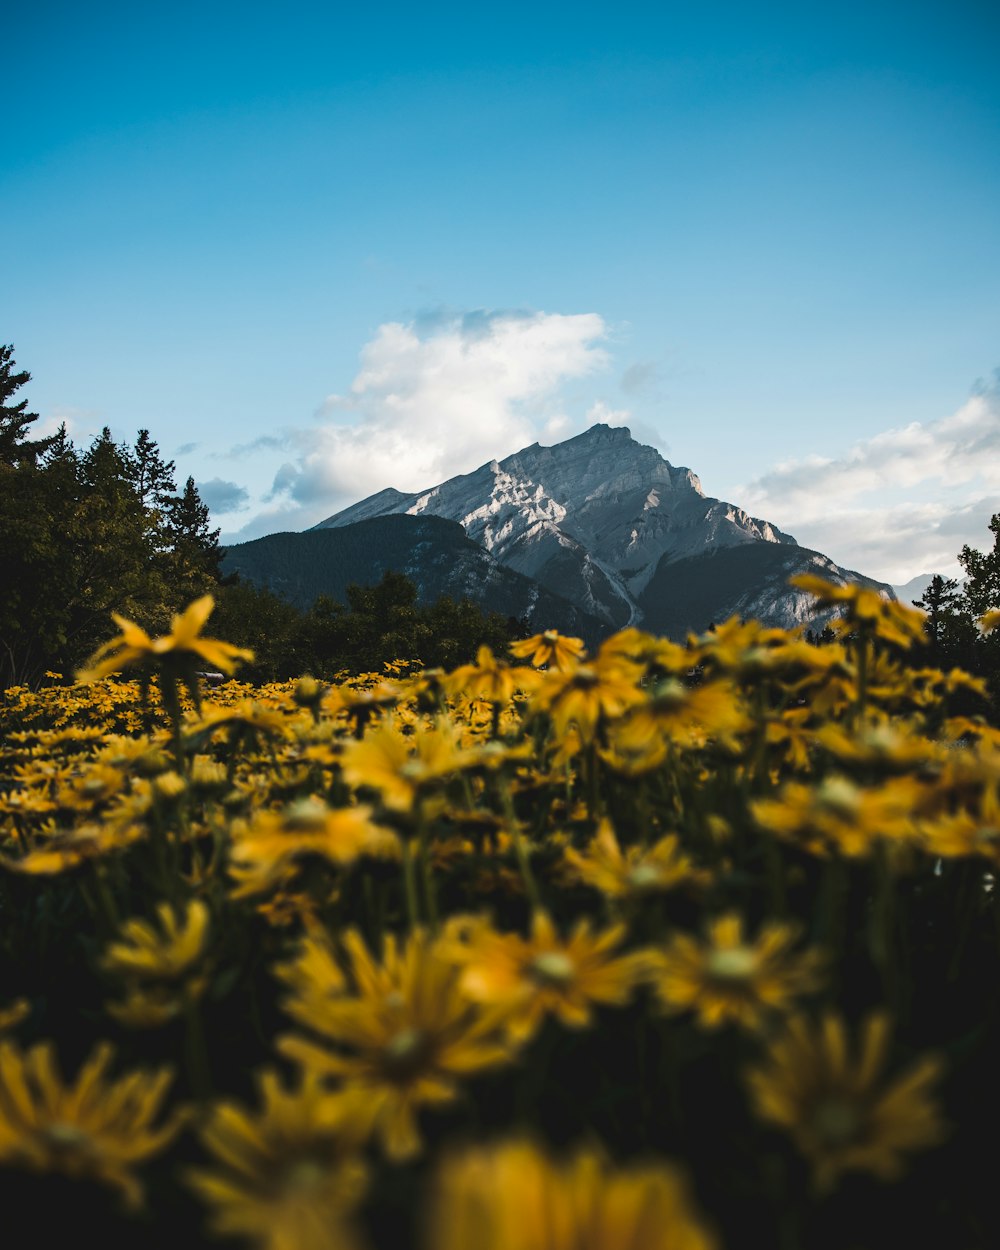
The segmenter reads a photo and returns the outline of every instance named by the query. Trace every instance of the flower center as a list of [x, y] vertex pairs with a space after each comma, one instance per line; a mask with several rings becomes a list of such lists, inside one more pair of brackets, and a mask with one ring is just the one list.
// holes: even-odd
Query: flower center
[[285, 1189], [302, 1192], [316, 1190], [327, 1179], [328, 1173], [316, 1160], [307, 1158], [294, 1161], [284, 1172]]
[[58, 1150], [78, 1150], [84, 1148], [89, 1142], [89, 1136], [76, 1125], [63, 1122], [55, 1122], [43, 1128], [43, 1134], [48, 1144]]
[[326, 819], [325, 809], [319, 804], [310, 799], [306, 799], [294, 804], [287, 810], [283, 821], [286, 831], [294, 833], [313, 833], [322, 831], [325, 827]]
[[758, 959], [753, 948], [743, 946], [712, 951], [708, 958], [708, 972], [713, 979], [725, 981], [745, 981], [756, 971]]
[[834, 777], [824, 781], [817, 792], [817, 798], [821, 806], [838, 815], [848, 817], [855, 815], [860, 807], [860, 795], [858, 789], [845, 778]]
[[536, 956], [531, 963], [531, 973], [536, 979], [544, 984], [557, 985], [564, 985], [571, 980], [574, 973], [574, 965], [572, 961], [565, 953], [558, 951], [545, 951]]
[[636, 891], [653, 888], [660, 883], [661, 875], [658, 869], [654, 865], [640, 863], [631, 869], [627, 876], [628, 884]]
[[423, 1031], [410, 1027], [404, 1027], [391, 1037], [383, 1050], [386, 1065], [393, 1078], [404, 1079], [412, 1075], [420, 1066], [427, 1049], [427, 1039]]
[[812, 1118], [813, 1126], [820, 1138], [827, 1144], [833, 1146], [845, 1146], [856, 1139], [861, 1128], [861, 1118], [856, 1107], [842, 1100], [831, 1099], [823, 1102], [818, 1105]]

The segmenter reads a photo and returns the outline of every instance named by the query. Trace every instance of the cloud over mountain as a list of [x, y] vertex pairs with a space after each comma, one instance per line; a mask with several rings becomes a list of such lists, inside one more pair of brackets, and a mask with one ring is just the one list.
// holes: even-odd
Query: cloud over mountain
[[307, 507], [321, 500], [326, 509], [389, 485], [411, 490], [463, 471], [535, 440], [563, 436], [573, 425], [560, 404], [559, 389], [565, 382], [591, 375], [607, 365], [605, 321], [594, 313], [569, 315], [518, 311], [482, 312], [422, 317], [407, 323], [384, 323], [362, 350], [359, 369], [347, 393], [329, 395], [318, 413], [320, 428], [295, 433], [298, 455], [279, 466], [271, 494]]

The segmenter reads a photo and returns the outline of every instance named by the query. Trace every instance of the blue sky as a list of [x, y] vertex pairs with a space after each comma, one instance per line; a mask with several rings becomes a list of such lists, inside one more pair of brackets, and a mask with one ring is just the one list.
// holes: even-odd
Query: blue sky
[[533, 440], [554, 441], [603, 418], [621, 424], [699, 474], [707, 492], [748, 505], [836, 559], [892, 580], [951, 565], [962, 541], [985, 546], [989, 514], [1000, 509], [1000, 399], [991, 378], [1000, 361], [1000, 10], [994, 3], [549, 5], [82, 5], [15, 2], [5, 21], [5, 142], [0, 164], [0, 226], [4, 243], [0, 335], [33, 376], [28, 397], [47, 423], [66, 418], [79, 442], [107, 424], [122, 438], [144, 426], [204, 489], [227, 536], [301, 528], [381, 485], [416, 489]]

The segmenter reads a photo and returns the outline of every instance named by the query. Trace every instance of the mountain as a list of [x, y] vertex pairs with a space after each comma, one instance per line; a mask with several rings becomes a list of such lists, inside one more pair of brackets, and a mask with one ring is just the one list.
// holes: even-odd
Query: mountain
[[892, 589], [899, 601], [907, 606], [911, 606], [912, 601], [920, 599], [929, 587], [933, 578], [934, 574], [922, 574], [910, 579], [907, 583], [900, 585], [893, 585]]
[[786, 585], [787, 578], [799, 572], [817, 573], [839, 583], [858, 580], [893, 598], [892, 588], [840, 567], [820, 553], [799, 546], [794, 538], [733, 504], [706, 496], [694, 472], [670, 465], [654, 448], [637, 443], [626, 428], [597, 424], [584, 433], [552, 447], [532, 446], [411, 495], [388, 488], [324, 520], [310, 532], [348, 529], [361, 522], [390, 515], [437, 516], [459, 523], [467, 535], [499, 564], [524, 575], [601, 623], [605, 632], [634, 623], [678, 637], [736, 613], [788, 627], [808, 618], [811, 597]]
[[322, 593], [344, 603], [349, 584], [372, 585], [389, 569], [409, 576], [417, 586], [420, 603], [432, 603], [443, 595], [474, 600], [482, 609], [525, 620], [538, 630], [553, 627], [594, 644], [606, 631], [600, 622], [532, 580], [502, 564], [467, 536], [459, 524], [435, 516], [398, 514], [372, 517], [341, 528], [276, 534], [226, 548], [222, 563], [223, 573], [237, 573], [246, 580], [264, 587], [304, 609]]

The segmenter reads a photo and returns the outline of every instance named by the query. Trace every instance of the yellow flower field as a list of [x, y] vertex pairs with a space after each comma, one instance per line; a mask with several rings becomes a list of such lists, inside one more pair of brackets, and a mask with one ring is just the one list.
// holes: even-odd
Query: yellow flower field
[[[236, 679], [241, 651], [202, 634], [213, 604], [199, 599], [157, 640], [126, 619], [78, 679], [4, 691], [0, 705], [0, 1194], [10, 1245], [50, 1246], [61, 1228], [83, 1228], [104, 1247], [240, 1244], [283, 1250], [654, 1250], [995, 1245], [1000, 1226], [991, 1191], [1000, 1045], [1000, 732], [970, 708], [984, 691], [974, 678], [919, 666], [922, 615], [863, 590], [809, 580], [808, 590], [845, 613], [830, 643], [734, 620], [681, 647], [630, 628], [587, 655], [579, 641], [548, 632], [445, 674], [402, 660], [385, 671], [325, 687], [311, 678], [255, 688]], [[232, 676], [213, 689], [198, 674], [207, 663]]]

